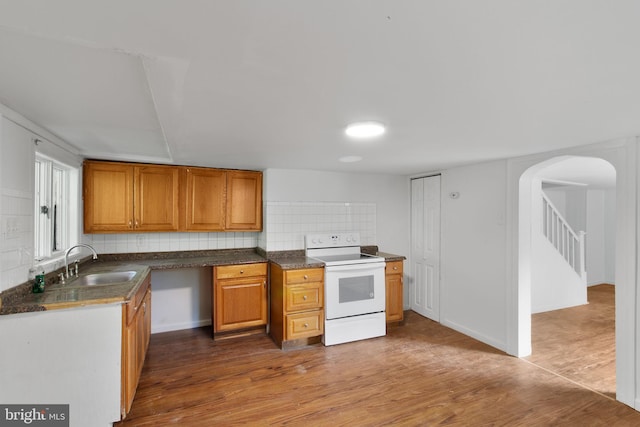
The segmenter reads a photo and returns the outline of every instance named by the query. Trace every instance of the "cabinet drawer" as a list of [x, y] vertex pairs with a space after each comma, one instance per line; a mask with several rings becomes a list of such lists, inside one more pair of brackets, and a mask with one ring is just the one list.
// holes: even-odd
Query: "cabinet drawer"
[[392, 261], [386, 263], [386, 274], [402, 273], [403, 269], [403, 261]]
[[324, 324], [324, 313], [322, 310], [286, 315], [286, 322], [287, 326], [286, 339], [295, 339], [315, 336], [322, 335], [324, 330], [323, 328]]
[[267, 273], [267, 263], [256, 263], [254, 264], [231, 265], [225, 266], [219, 266], [215, 267], [215, 278], [220, 279], [239, 278], [257, 276], [265, 276]]
[[319, 308], [323, 308], [323, 288], [322, 283], [318, 282], [300, 285], [287, 286], [286, 291], [286, 302], [285, 311], [289, 312]]
[[136, 293], [126, 305], [127, 326], [130, 323], [136, 313], [144, 298], [146, 293], [150, 286], [150, 273], [140, 286]]
[[324, 268], [312, 268], [310, 269], [303, 269], [289, 270], [285, 272], [286, 278], [285, 280], [286, 284], [311, 283], [310, 282], [324, 282]]

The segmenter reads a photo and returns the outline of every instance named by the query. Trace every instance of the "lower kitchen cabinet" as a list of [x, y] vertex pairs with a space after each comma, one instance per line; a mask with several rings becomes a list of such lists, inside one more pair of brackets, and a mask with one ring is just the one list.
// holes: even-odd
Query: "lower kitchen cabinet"
[[403, 261], [392, 261], [386, 263], [385, 271], [386, 295], [386, 322], [398, 322], [403, 320]]
[[284, 270], [277, 264], [271, 263], [271, 315], [270, 334], [275, 342], [282, 347], [288, 342], [300, 339], [306, 339], [321, 336], [324, 332], [324, 268], [308, 268]]
[[149, 275], [134, 296], [125, 306], [123, 310], [122, 357], [122, 390], [121, 415], [123, 419], [130, 410], [137, 388], [149, 343], [151, 328], [151, 292]]
[[267, 325], [267, 263], [219, 266], [214, 267], [213, 280], [213, 287], [212, 320], [214, 333]]

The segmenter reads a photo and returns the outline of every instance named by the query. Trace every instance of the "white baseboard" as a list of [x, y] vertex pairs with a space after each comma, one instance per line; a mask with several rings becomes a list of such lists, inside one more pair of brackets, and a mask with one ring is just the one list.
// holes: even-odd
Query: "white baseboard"
[[196, 321], [178, 323], [157, 325], [152, 325], [151, 334], [173, 331], [178, 330], [191, 329], [211, 325], [211, 319], [210, 319], [194, 320]]
[[505, 342], [501, 342], [482, 334], [475, 331], [462, 326], [454, 322], [449, 321], [445, 319], [441, 319], [440, 323], [444, 326], [448, 327], [466, 335], [477, 340], [495, 348], [502, 351], [507, 352], [507, 347]]

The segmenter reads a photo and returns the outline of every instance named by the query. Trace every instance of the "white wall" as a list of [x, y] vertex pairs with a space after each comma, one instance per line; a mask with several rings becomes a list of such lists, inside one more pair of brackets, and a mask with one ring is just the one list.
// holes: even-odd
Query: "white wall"
[[[337, 202], [374, 203], [376, 215], [375, 223], [375, 242], [366, 242], [370, 244], [377, 244], [382, 251], [408, 256], [410, 248], [409, 235], [409, 190], [407, 177], [391, 175], [356, 174], [299, 170], [269, 169], [264, 172], [265, 191], [264, 196], [265, 202], [308, 202], [332, 204]], [[268, 241], [263, 235], [261, 245], [267, 244], [266, 250], [270, 250]]]
[[616, 189], [607, 189], [605, 193], [604, 208], [605, 213], [604, 218], [604, 236], [605, 240], [604, 244], [605, 248], [605, 252], [604, 283], [612, 284], [616, 284], [616, 219], [617, 215], [616, 210]]
[[575, 231], [586, 231], [586, 268], [588, 285], [594, 285], [604, 283], [615, 284], [615, 188], [601, 189], [603, 188], [557, 187], [545, 188], [543, 183], [543, 191]]
[[192, 232], [186, 233], [168, 232], [166, 233], [133, 233], [111, 234], [82, 234], [82, 242], [92, 245], [98, 253], [108, 254], [127, 253], [165, 252], [199, 250], [209, 250], [239, 248], [255, 248], [258, 243], [258, 232]]
[[544, 170], [537, 175], [531, 188], [532, 209], [531, 216], [531, 313], [537, 313], [581, 305], [587, 303], [586, 283], [582, 276], [575, 271], [543, 233], [543, 193], [550, 199], [552, 204], [558, 212], [567, 222], [573, 231], [577, 233], [586, 229], [587, 206], [586, 197], [586, 189], [582, 187], [566, 187], [544, 188], [539, 179], [546, 174]]
[[[80, 166], [81, 160], [74, 148], [29, 120], [0, 104], [0, 197], [0, 292], [28, 281], [28, 270], [34, 265], [33, 219], [34, 175], [36, 146], [34, 140], [39, 139], [37, 151], [70, 166]], [[57, 268], [53, 265], [45, 265], [47, 272]]]
[[27, 280], [28, 272], [33, 263], [33, 213], [34, 171], [35, 152], [33, 141], [34, 135], [3, 117], [1, 121], [0, 147], [0, 292]]
[[587, 226], [586, 222], [587, 198], [587, 189], [583, 187], [558, 187], [546, 188], [543, 184], [543, 191], [551, 201], [575, 232], [585, 231]]
[[[498, 161], [449, 169], [442, 173], [442, 211], [441, 302], [440, 311], [442, 323], [500, 349], [506, 349], [506, 236], [505, 225], [506, 195], [506, 161]], [[455, 199], [449, 197], [450, 192], [459, 192], [459, 197]]]
[[0, 316], [0, 340], [3, 344], [0, 354], [0, 401], [4, 404], [70, 404], [70, 426], [109, 426], [120, 419], [121, 373], [122, 304], [97, 305], [80, 308]]
[[587, 300], [586, 285], [575, 271], [565, 260], [542, 233], [533, 233], [532, 240], [532, 250], [531, 299], [531, 313], [538, 313], [586, 304]]
[[151, 272], [152, 294], [152, 333], [193, 328], [211, 324], [212, 304], [212, 268], [186, 268], [188, 269], [165, 270], [155, 270]]
[[611, 189], [592, 189], [587, 192], [587, 211], [586, 260], [588, 286], [605, 283], [615, 285], [615, 256], [616, 196], [615, 188]]
[[605, 240], [606, 236], [605, 231], [605, 190], [591, 190], [588, 192], [587, 207], [587, 233], [585, 238], [587, 247], [586, 254], [587, 285], [591, 285], [605, 283], [606, 277], [606, 253]]

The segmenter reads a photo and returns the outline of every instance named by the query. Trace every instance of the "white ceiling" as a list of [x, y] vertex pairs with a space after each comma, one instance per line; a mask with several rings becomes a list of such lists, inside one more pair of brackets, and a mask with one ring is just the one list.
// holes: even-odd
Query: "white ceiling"
[[[0, 0], [0, 101], [77, 147], [83, 156], [248, 169], [286, 168], [405, 174], [425, 172], [466, 163], [516, 156], [640, 134], [640, 2], [633, 0], [413, 1], [329, 0], [317, 1], [211, 0]], [[342, 132], [347, 123], [358, 120], [378, 120], [388, 125], [388, 133], [370, 143], [349, 141]], [[363, 156], [362, 162], [340, 164], [338, 157]]]
[[560, 159], [555, 163], [545, 168], [535, 175], [542, 180], [543, 185], [552, 186], [582, 188], [586, 187], [603, 189], [616, 187], [616, 171], [612, 164], [602, 159], [598, 158], [580, 157], [568, 156], [564, 159]]

